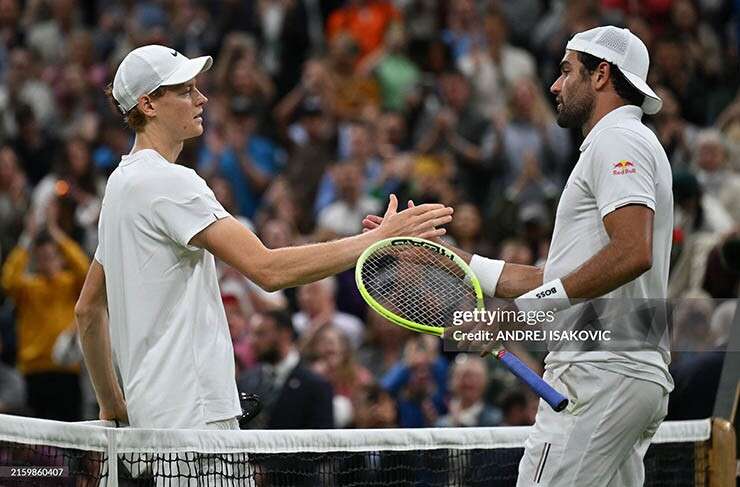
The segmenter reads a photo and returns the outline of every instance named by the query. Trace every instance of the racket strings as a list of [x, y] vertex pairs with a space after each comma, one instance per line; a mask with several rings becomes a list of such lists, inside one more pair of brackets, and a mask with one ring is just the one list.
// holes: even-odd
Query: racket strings
[[371, 255], [364, 263], [361, 271], [363, 282], [368, 293], [383, 307], [404, 319], [417, 323], [441, 328], [451, 326], [455, 311], [469, 311], [477, 308], [477, 297], [469, 276], [456, 264], [448, 258], [425, 248], [408, 245], [395, 245], [380, 249]]

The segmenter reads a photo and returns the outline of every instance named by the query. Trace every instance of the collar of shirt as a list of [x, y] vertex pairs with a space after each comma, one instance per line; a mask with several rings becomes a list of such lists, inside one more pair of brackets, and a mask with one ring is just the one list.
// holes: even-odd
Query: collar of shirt
[[[482, 411], [484, 406], [483, 402], [479, 401], [467, 408], [460, 410], [457, 416], [457, 420], [461, 426], [478, 426], [478, 417]], [[452, 401], [457, 401], [459, 405], [459, 401], [455, 399]]]
[[587, 135], [580, 147], [580, 153], [586, 150], [598, 133], [607, 128], [617, 125], [624, 120], [633, 119], [640, 120], [643, 112], [641, 108], [633, 105], [625, 105], [615, 109], [608, 113], [600, 119]]
[[300, 357], [298, 353], [295, 349], [291, 349], [284, 359], [275, 366], [275, 383], [277, 387], [281, 387], [287, 379], [290, 374], [297, 365], [300, 360]]

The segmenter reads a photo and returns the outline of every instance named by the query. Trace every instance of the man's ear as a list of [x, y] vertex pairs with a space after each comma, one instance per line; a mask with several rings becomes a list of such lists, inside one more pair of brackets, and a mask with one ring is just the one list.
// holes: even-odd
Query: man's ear
[[597, 67], [592, 76], [592, 85], [595, 90], [599, 90], [604, 88], [609, 82], [611, 75], [611, 66], [606, 62], [601, 62]]
[[156, 110], [153, 105], [151, 97], [147, 95], [143, 95], [143, 96], [139, 98], [137, 105], [138, 109], [145, 115], [149, 117], [154, 117], [156, 114]]

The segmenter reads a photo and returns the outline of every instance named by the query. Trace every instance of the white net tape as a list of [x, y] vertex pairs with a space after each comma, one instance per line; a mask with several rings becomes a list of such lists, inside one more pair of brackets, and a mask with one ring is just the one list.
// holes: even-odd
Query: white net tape
[[[324, 485], [331, 477], [336, 485], [364, 485], [362, 481], [339, 481], [351, 455], [368, 452], [364, 459], [373, 458], [378, 462], [388, 461], [395, 455], [407, 455], [396, 458], [406, 461], [405, 468], [415, 466], [411, 458], [421, 459], [440, 458], [450, 463], [437, 465], [442, 480], [437, 485], [462, 485], [449, 479], [463, 472], [476, 472], [465, 467], [466, 463], [484, 459], [478, 451], [504, 452], [522, 448], [530, 427], [456, 428], [350, 430], [276, 430], [222, 431], [164, 430], [109, 427], [109, 423], [95, 422], [73, 424], [4, 415], [0, 415], [0, 442], [5, 442], [6, 453], [26, 447], [39, 453], [49, 453], [48, 448], [71, 449], [82, 453], [68, 455], [77, 459], [68, 463], [96, 480], [89, 485], [119, 486], [119, 474], [126, 478], [156, 478], [155, 485], [200, 485], [203, 478], [208, 479], [204, 485], [254, 485], [261, 472], [274, 464], [281, 471], [290, 472], [296, 462], [303, 465], [297, 472], [323, 466], [332, 473], [319, 478], [316, 471], [305, 477]], [[683, 444], [692, 449], [695, 443], [710, 439], [711, 421], [704, 420], [663, 423], [653, 440], [654, 444]], [[518, 457], [514, 454], [488, 458], [488, 473], [504, 467], [515, 477]], [[363, 475], [375, 475], [374, 469], [361, 470]], [[318, 456], [317, 455], [342, 455], [341, 459]], [[263, 474], [274, 480], [281, 473]], [[666, 460], [673, 453], [663, 453], [661, 462]], [[269, 460], [268, 455], [278, 455], [278, 460]], [[690, 449], [687, 460], [693, 458]], [[283, 485], [293, 485], [290, 479]]]

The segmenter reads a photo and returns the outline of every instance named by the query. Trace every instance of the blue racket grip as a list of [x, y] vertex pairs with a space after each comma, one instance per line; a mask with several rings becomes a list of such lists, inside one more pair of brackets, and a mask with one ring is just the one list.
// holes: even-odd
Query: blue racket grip
[[544, 400], [557, 412], [559, 412], [566, 408], [568, 404], [568, 399], [548, 384], [538, 375], [527, 366], [517, 357], [509, 351], [502, 349], [496, 355], [499, 360], [515, 375], [526, 384], [540, 397]]

